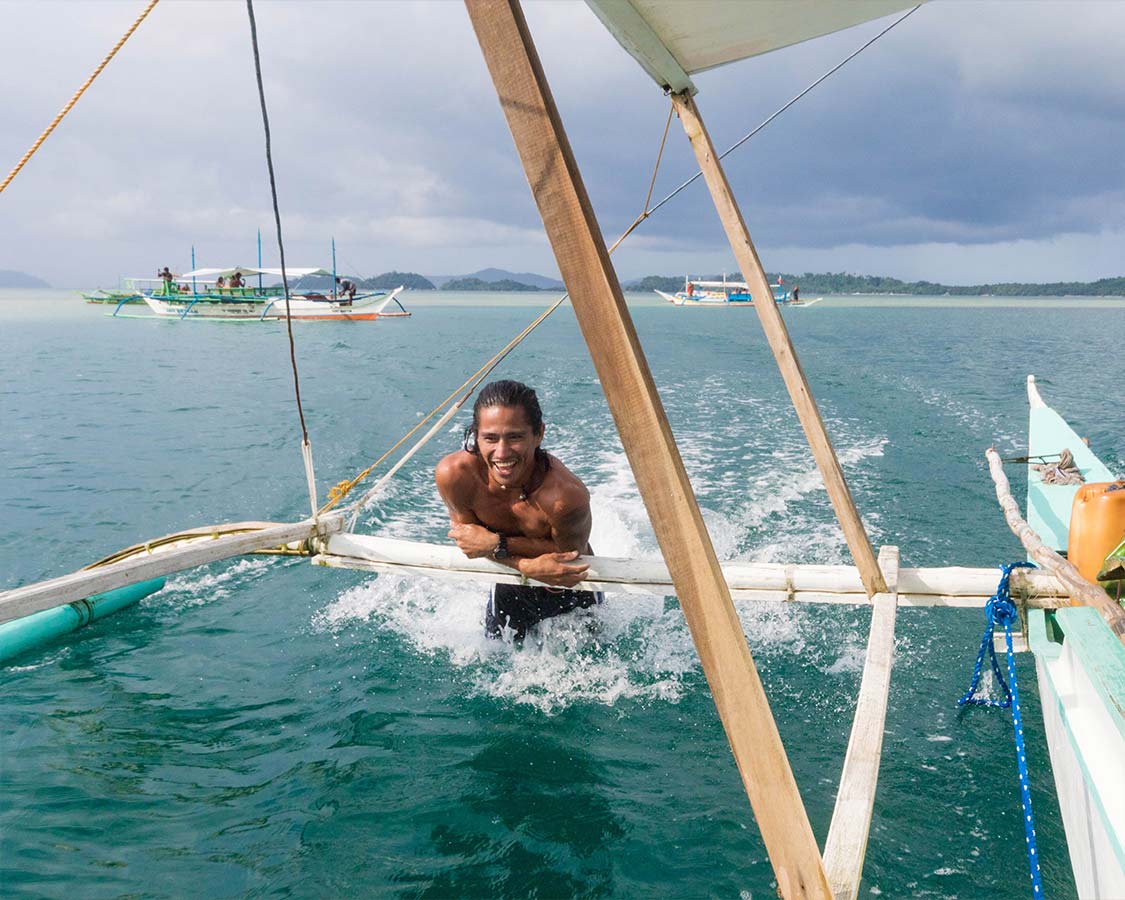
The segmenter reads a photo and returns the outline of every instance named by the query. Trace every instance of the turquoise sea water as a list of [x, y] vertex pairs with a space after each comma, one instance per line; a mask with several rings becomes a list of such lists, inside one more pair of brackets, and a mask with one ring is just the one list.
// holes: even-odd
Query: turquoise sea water
[[[772, 874], [686, 628], [674, 599], [614, 596], [588, 621], [558, 619], [521, 650], [483, 640], [481, 587], [313, 568], [302, 560], [249, 557], [170, 577], [168, 588], [131, 609], [0, 669], [0, 890], [7, 897], [773, 897]], [[123, 546], [189, 526], [243, 519], [295, 520], [308, 510], [284, 324], [114, 321], [69, 293], [0, 291], [0, 501], [8, 528], [0, 549], [0, 589], [65, 573]], [[834, 298], [784, 314], [874, 543], [899, 544], [904, 565], [994, 565], [1023, 555], [1004, 525], [982, 455], [991, 443], [1010, 456], [1025, 448], [1027, 372], [1114, 470], [1125, 468], [1116, 410], [1125, 302]], [[984, 617], [977, 611], [901, 609], [880, 782], [861, 896], [1022, 898], [1030, 894], [1008, 714], [954, 707], [970, 676]], [[637, 296], [631, 310], [720, 557], [844, 563], [847, 550], [752, 311], [678, 309]], [[551, 300], [552, 296], [411, 296], [414, 318], [373, 323], [302, 323], [295, 327], [302, 389], [321, 491], [372, 461]], [[858, 688], [869, 616], [863, 609], [740, 604], [739, 611], [819, 842], [826, 835]], [[591, 486], [596, 550], [610, 556], [655, 556], [656, 545], [571, 311], [559, 310], [498, 372], [539, 388], [549, 426], [545, 443]], [[360, 531], [443, 541], [447, 521], [429, 475], [439, 456], [455, 447], [461, 422], [420, 454], [362, 521]], [[1019, 658], [1046, 895], [1074, 897], [1029, 657]]]

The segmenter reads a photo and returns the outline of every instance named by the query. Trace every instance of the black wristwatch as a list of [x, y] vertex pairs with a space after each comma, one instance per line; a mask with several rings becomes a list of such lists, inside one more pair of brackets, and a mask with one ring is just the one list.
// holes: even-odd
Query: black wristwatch
[[508, 536], [502, 533], [498, 535], [498, 545], [492, 553], [493, 560], [507, 559], [510, 555], [508, 547]]

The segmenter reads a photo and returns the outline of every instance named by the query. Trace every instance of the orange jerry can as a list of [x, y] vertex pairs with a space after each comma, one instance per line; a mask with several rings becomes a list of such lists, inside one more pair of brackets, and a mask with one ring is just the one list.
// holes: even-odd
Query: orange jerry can
[[1074, 498], [1069, 528], [1067, 556], [1085, 578], [1094, 583], [1107, 555], [1117, 547], [1125, 536], [1125, 481], [1084, 484], [1078, 489]]

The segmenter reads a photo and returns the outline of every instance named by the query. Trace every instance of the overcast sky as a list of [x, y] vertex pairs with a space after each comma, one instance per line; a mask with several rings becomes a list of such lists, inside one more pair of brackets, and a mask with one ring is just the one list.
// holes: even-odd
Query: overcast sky
[[[935, 0], [875, 44], [725, 161], [767, 271], [850, 271], [943, 282], [1087, 280], [1125, 274], [1125, 2], [966, 2]], [[334, 235], [342, 269], [366, 275], [393, 269], [452, 275], [490, 266], [558, 275], [471, 27], [460, 2], [256, 2], [256, 9], [288, 261], [293, 265], [326, 265]], [[62, 286], [111, 285], [119, 275], [152, 275], [159, 265], [186, 270], [194, 243], [199, 266], [254, 265], [260, 226], [268, 265], [277, 261], [245, 3], [163, 0], [0, 199], [0, 269], [20, 269]], [[607, 242], [627, 227], [643, 203], [668, 109], [667, 99], [580, 1], [527, 2], [527, 16]], [[6, 174], [144, 7], [144, 2], [0, 2], [0, 70], [4, 112], [0, 132], [0, 175]], [[882, 28], [894, 17], [696, 76], [698, 103], [718, 145], [724, 148]], [[732, 257], [701, 180], [643, 225], [614, 257], [621, 278], [733, 269]], [[661, 197], [696, 170], [683, 131], [674, 120], [654, 196]]]

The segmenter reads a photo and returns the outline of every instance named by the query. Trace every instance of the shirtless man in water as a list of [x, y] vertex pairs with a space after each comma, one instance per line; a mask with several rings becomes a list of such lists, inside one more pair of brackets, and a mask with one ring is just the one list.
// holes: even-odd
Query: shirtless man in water
[[488, 557], [546, 586], [494, 584], [486, 615], [486, 634], [500, 638], [507, 627], [517, 641], [537, 622], [579, 608], [587, 608], [603, 601], [601, 593], [571, 589], [585, 578], [589, 565], [576, 560], [580, 553], [591, 553], [588, 541], [592, 523], [589, 494], [584, 484], [555, 457], [540, 448], [544, 433], [542, 413], [534, 390], [516, 381], [498, 381], [483, 387], [474, 406], [472, 425], [466, 429], [463, 449], [442, 458], [435, 472], [436, 485], [449, 511], [452, 525], [449, 535], [469, 558]]

